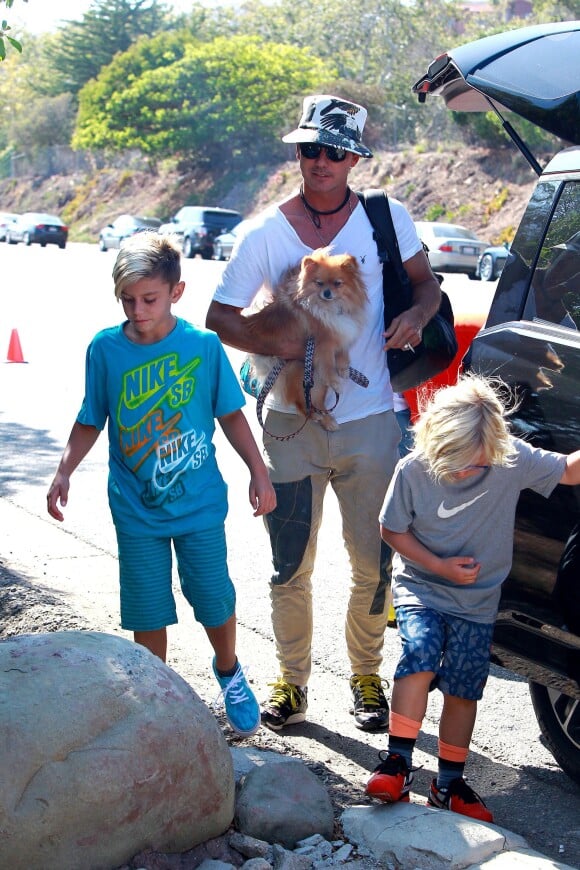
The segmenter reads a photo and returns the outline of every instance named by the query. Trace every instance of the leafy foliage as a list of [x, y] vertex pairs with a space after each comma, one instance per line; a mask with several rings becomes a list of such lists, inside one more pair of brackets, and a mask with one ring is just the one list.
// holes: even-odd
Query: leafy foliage
[[220, 37], [206, 43], [197, 41], [189, 34], [181, 32], [138, 42], [133, 49], [117, 57], [96, 80], [89, 82], [80, 93], [78, 122], [73, 141], [75, 147], [108, 147], [116, 149], [138, 148], [148, 155], [189, 154], [212, 163], [228, 160], [243, 152], [254, 156], [278, 143], [277, 132], [292, 97], [335, 73], [305, 49], [265, 42], [250, 36]]
[[50, 92], [54, 94], [66, 91], [75, 94], [90, 80], [96, 77], [102, 69], [110, 63], [116, 54], [125, 52], [141, 36], [153, 36], [170, 25], [165, 8], [158, 0], [100, 0], [92, 5], [80, 21], [69, 21], [59, 32], [59, 39], [50, 46], [50, 64], [53, 72], [50, 78]]
[[[3, 61], [6, 57], [7, 49], [6, 42], [19, 52], [22, 53], [22, 46], [20, 42], [8, 34], [11, 28], [6, 19], [0, 19], [0, 61]], [[0, 6], [4, 5], [9, 10], [13, 5], [14, 0], [0, 0]]]
[[[495, 115], [451, 114], [440, 100], [432, 100], [423, 108], [411, 94], [411, 85], [435, 54], [452, 46], [495, 32], [538, 22], [580, 18], [580, 0], [534, 0], [534, 14], [524, 20], [513, 19], [510, 0], [495, 0], [477, 13], [467, 14], [458, 0], [319, 0], [314, 13], [311, 0], [248, 0], [241, 6], [208, 7], [194, 1], [188, 14], [174, 15], [161, 0], [95, 0], [81, 20], [66, 22], [55, 34], [26, 38], [26, 51], [21, 56], [19, 43], [7, 35], [8, 22], [0, 22], [0, 86], [0, 151], [11, 148], [33, 153], [37, 144], [45, 141], [49, 124], [38, 98], [44, 97], [61, 122], [53, 128], [54, 142], [61, 143], [70, 135], [72, 116], [79, 105], [72, 142], [75, 148], [139, 149], [153, 160], [172, 155], [215, 163], [239, 158], [266, 159], [282, 154], [279, 135], [288, 129], [288, 111], [294, 122], [304, 93], [318, 91], [334, 92], [364, 104], [370, 111], [364, 138], [374, 149], [409, 142], [418, 148], [455, 139], [508, 144]], [[524, 125], [523, 136], [530, 145], [551, 147], [546, 133]], [[0, 7], [12, 8], [15, 0], [0, 0]], [[18, 50], [5, 55], [10, 44]]]

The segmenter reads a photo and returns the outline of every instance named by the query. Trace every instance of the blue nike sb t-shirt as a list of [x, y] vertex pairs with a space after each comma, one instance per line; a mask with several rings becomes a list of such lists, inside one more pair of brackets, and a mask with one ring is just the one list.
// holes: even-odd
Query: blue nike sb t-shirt
[[227, 511], [227, 488], [217, 465], [213, 440], [216, 419], [240, 409], [246, 403], [239, 383], [217, 335], [178, 318], [174, 330], [161, 341], [150, 345], [135, 344], [124, 335], [123, 324], [103, 330], [94, 337], [86, 353], [85, 396], [76, 421], [102, 430], [108, 421], [109, 451], [109, 504], [116, 527], [128, 534], [151, 533], [161, 536], [173, 536], [216, 526], [224, 522]]
[[474, 585], [459, 585], [431, 573], [422, 566], [395, 553], [393, 557], [393, 603], [395, 607], [402, 605], [422, 605], [438, 611], [480, 623], [492, 623], [496, 618], [502, 584], [509, 574], [512, 561], [515, 514], [520, 492], [527, 487], [548, 498], [565, 471], [565, 455], [536, 448], [519, 438], [513, 438], [513, 466], [491, 466], [466, 479], [438, 483], [430, 476], [423, 462], [413, 452], [400, 461], [391, 480], [379, 518], [381, 525], [397, 534], [410, 530], [426, 548], [439, 557], [469, 556], [482, 566]]

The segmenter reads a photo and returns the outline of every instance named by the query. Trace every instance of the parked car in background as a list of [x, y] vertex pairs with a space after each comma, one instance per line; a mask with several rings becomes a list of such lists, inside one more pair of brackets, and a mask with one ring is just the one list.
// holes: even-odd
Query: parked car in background
[[224, 260], [229, 260], [234, 244], [241, 233], [243, 229], [243, 222], [239, 222], [230, 232], [220, 234], [214, 239], [213, 252], [213, 259], [221, 261]]
[[14, 221], [19, 215], [15, 213], [5, 212], [0, 212], [0, 241], [6, 241], [6, 232], [8, 225]]
[[[520, 401], [510, 418], [512, 431], [535, 445], [567, 454], [580, 448], [580, 122], [580, 21], [568, 21], [531, 26], [496, 34], [439, 54], [413, 88], [422, 103], [431, 94], [442, 96], [448, 108], [459, 111], [495, 111], [503, 119], [506, 109], [573, 145], [557, 153], [543, 168], [516, 130], [517, 116], [510, 126], [510, 137], [539, 177], [514, 238], [483, 329], [477, 333], [463, 362], [469, 370], [493, 377], [499, 374]], [[512, 570], [503, 585], [492, 649], [493, 662], [528, 679], [532, 702], [544, 742], [565, 772], [580, 784], [580, 487], [557, 486], [548, 500], [528, 489], [522, 492], [517, 506]]]
[[110, 224], [104, 227], [100, 230], [98, 243], [100, 251], [106, 251], [111, 248], [120, 248], [121, 244], [123, 240], [143, 231], [152, 230], [157, 231], [161, 223], [160, 219], [126, 214], [122, 214]]
[[463, 226], [447, 223], [423, 221], [416, 221], [415, 225], [420, 239], [427, 246], [429, 260], [433, 269], [437, 271], [467, 274], [471, 279], [475, 278], [479, 256], [488, 243], [478, 238], [476, 234]]
[[218, 235], [231, 231], [242, 219], [242, 215], [236, 211], [217, 207], [183, 206], [168, 223], [162, 224], [159, 231], [163, 233], [174, 233], [181, 242], [184, 256], [190, 258], [199, 253], [204, 259], [211, 259], [214, 253], [213, 248], [214, 240]]
[[15, 244], [22, 241], [27, 246], [37, 242], [43, 248], [48, 244], [56, 244], [63, 250], [66, 246], [68, 235], [68, 228], [58, 216], [45, 213], [31, 212], [25, 212], [7, 225], [5, 239], [8, 244]]
[[494, 281], [499, 277], [504, 267], [508, 257], [510, 248], [507, 244], [496, 246], [492, 246], [485, 248], [479, 258], [476, 271], [476, 276], [483, 281]]

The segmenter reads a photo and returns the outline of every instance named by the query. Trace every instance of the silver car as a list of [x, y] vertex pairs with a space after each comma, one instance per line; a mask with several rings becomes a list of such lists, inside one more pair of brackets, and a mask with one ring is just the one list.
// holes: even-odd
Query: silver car
[[445, 272], [463, 273], [474, 279], [476, 274], [479, 257], [483, 250], [488, 246], [488, 242], [481, 240], [470, 230], [462, 226], [448, 223], [421, 221], [416, 221], [415, 226], [420, 239], [427, 247], [430, 264], [434, 270]]

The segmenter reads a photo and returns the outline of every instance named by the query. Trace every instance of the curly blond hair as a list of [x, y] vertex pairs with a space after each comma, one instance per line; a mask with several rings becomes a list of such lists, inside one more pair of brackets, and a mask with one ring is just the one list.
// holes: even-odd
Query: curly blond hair
[[425, 462], [430, 473], [437, 482], [452, 479], [453, 475], [476, 463], [505, 466], [513, 464], [515, 454], [506, 417], [516, 409], [518, 403], [507, 385], [498, 378], [488, 379], [472, 373], [460, 377], [456, 384], [436, 391], [428, 398], [414, 427], [414, 445], [416, 454]]

